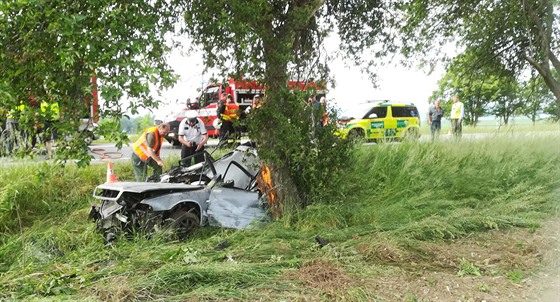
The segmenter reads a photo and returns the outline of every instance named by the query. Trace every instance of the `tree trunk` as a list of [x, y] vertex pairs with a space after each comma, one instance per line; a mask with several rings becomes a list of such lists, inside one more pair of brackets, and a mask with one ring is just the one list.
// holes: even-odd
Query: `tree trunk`
[[[281, 215], [287, 204], [292, 204], [299, 205], [301, 202], [297, 187], [291, 177], [289, 164], [290, 160], [289, 155], [286, 151], [275, 143], [274, 139], [269, 139], [276, 136], [274, 132], [278, 130], [274, 118], [266, 122], [268, 123], [262, 127], [262, 135], [258, 145], [273, 153], [277, 160], [271, 161], [266, 163], [270, 168], [271, 177], [276, 199], [272, 211], [273, 215], [277, 216]], [[266, 97], [268, 102], [277, 102], [280, 108], [284, 108], [290, 105], [281, 97], [279, 97], [279, 92], [287, 88], [288, 79], [287, 68], [287, 63], [278, 58], [287, 51], [282, 46], [290, 45], [287, 40], [277, 36], [273, 40], [263, 42], [266, 61], [265, 76], [264, 82], [267, 86]], [[275, 118], [289, 118], [283, 116], [283, 112], [274, 112]]]

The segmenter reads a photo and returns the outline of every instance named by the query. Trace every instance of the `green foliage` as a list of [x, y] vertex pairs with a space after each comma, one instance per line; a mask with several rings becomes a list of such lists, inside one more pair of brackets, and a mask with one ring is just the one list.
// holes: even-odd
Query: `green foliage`
[[560, 16], [557, 9], [557, 0], [541, 0], [524, 2], [521, 6], [518, 1], [503, 0], [497, 1], [479, 0], [458, 2], [450, 0], [435, 1], [421, 0], [419, 1], [405, 1], [401, 6], [403, 19], [394, 20], [391, 24], [400, 31], [402, 46], [401, 50], [405, 56], [425, 61], [447, 59], [448, 54], [443, 47], [453, 42], [466, 49], [463, 54], [473, 55], [472, 66], [475, 70], [479, 66], [494, 66], [498, 61], [521, 81], [526, 71], [533, 70], [544, 80], [548, 89], [554, 94], [557, 105], [560, 105], [560, 65], [556, 63], [551, 65], [550, 62], [558, 62], [558, 49], [560, 33]]
[[[473, 141], [462, 141], [449, 144], [443, 142], [432, 144], [383, 144], [360, 148], [352, 165], [353, 169], [345, 174], [343, 185], [337, 189], [344, 198], [330, 200], [341, 205], [311, 207], [298, 216], [296, 226], [301, 227], [311, 225], [316, 228], [338, 229], [358, 224], [368, 224], [373, 228], [391, 232], [396, 236], [426, 240], [441, 238], [455, 238], [474, 232], [518, 226], [531, 227], [544, 213], [555, 210], [549, 200], [554, 197], [549, 194], [558, 184], [560, 170], [556, 167], [560, 159], [545, 138], [523, 138], [524, 144], [505, 138], [496, 138]], [[353, 209], [345, 208], [346, 203], [353, 204]]]
[[462, 259], [459, 259], [459, 270], [456, 274], [461, 277], [468, 276], [480, 276], [481, 274], [480, 269], [476, 265], [469, 261], [464, 258], [460, 258]]
[[4, 167], [0, 179], [0, 233], [17, 233], [32, 225], [36, 221], [43, 218], [47, 215], [53, 219], [65, 217], [77, 209], [84, 206], [83, 200], [89, 197], [91, 193], [91, 187], [103, 179], [104, 172], [101, 166], [90, 169], [86, 172], [71, 165], [65, 168], [46, 163], [35, 165], [16, 166]]
[[344, 176], [344, 170], [348, 166], [351, 154], [351, 142], [342, 140], [334, 134], [336, 116], [332, 115], [329, 123], [322, 124], [323, 114], [327, 114], [327, 109], [317, 105], [309, 105], [304, 101], [308, 98], [307, 92], [296, 91], [295, 93], [286, 90], [276, 98], [268, 101], [262, 107], [252, 112], [249, 118], [249, 135], [256, 140], [259, 146], [259, 156], [269, 163], [286, 168], [292, 178], [302, 200], [306, 204], [323, 201], [335, 197], [340, 196], [338, 188]]
[[[3, 67], [0, 76], [3, 94], [11, 98], [2, 97], [2, 108], [13, 109], [21, 103], [27, 104], [29, 99], [51, 103], [58, 103], [63, 117], [58, 128], [62, 137], [69, 135], [76, 136], [79, 120], [88, 114], [93, 92], [92, 77], [95, 72], [102, 103], [101, 116], [119, 118], [126, 110], [136, 114], [138, 107], [157, 107], [158, 103], [150, 92], [152, 88], [160, 89], [169, 87], [176, 79], [165, 60], [165, 54], [170, 50], [165, 36], [173, 31], [178, 15], [177, 6], [167, 1], [128, 1], [122, 4], [107, 0], [79, 2], [73, 1], [25, 1], [7, 0], [0, 3], [0, 63]], [[66, 142], [68, 151], [58, 155], [68, 160], [74, 153], [83, 162], [89, 162], [87, 147], [79, 139]], [[43, 113], [31, 117], [40, 121], [46, 120]], [[127, 103], [122, 103], [126, 96]]]
[[[438, 83], [439, 87], [432, 95], [430, 99], [434, 100], [442, 98], [449, 99], [456, 94], [464, 104], [465, 110], [465, 117], [464, 119], [466, 124], [476, 126], [480, 117], [489, 113], [493, 113], [497, 117], [501, 118], [506, 125], [515, 112], [522, 106], [523, 100], [519, 92], [520, 88], [516, 80], [509, 71], [505, 69], [501, 62], [493, 62], [492, 65], [481, 65], [473, 50], [467, 49], [464, 53], [456, 57], [451, 63], [446, 73]], [[451, 100], [443, 104], [446, 109], [451, 108]], [[447, 116], [451, 110], [445, 110]]]
[[512, 271], [507, 274], [507, 278], [512, 281], [516, 283], [520, 283], [523, 279], [523, 276], [521, 272], [519, 271]]

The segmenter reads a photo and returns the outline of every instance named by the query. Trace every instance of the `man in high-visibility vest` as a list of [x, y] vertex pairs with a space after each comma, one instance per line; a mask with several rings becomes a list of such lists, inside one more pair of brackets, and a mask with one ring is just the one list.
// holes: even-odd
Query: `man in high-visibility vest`
[[49, 103], [43, 101], [40, 105], [41, 112], [44, 117], [44, 122], [40, 127], [38, 131], [40, 133], [47, 152], [47, 159], [52, 158], [52, 141], [57, 139], [57, 135], [56, 124], [59, 120], [60, 116], [59, 111], [59, 107], [57, 102]]
[[462, 134], [462, 123], [464, 115], [464, 107], [463, 103], [459, 101], [457, 96], [456, 95], [452, 97], [453, 104], [451, 109], [450, 116], [450, 117], [452, 129], [452, 133], [455, 138], [460, 138]]
[[11, 108], [7, 113], [5, 137], [3, 139], [3, 146], [4, 150], [7, 154], [11, 154], [14, 150], [18, 148], [20, 143], [22, 143], [26, 135], [25, 131], [20, 130], [19, 121], [22, 116], [22, 114], [26, 109], [26, 105], [21, 103], [19, 105]]
[[232, 95], [228, 95], [221, 98], [218, 108], [218, 115], [221, 121], [220, 133], [219, 138], [220, 142], [227, 140], [235, 135], [234, 121], [239, 120], [239, 106], [233, 99]]
[[153, 172], [153, 175], [158, 175], [162, 173], [162, 168], [164, 164], [163, 160], [159, 157], [161, 147], [165, 136], [169, 133], [170, 127], [169, 123], [164, 123], [157, 126], [147, 128], [133, 145], [133, 151], [131, 158], [134, 170], [136, 181], [145, 181], [148, 175], [148, 166], [152, 168]]

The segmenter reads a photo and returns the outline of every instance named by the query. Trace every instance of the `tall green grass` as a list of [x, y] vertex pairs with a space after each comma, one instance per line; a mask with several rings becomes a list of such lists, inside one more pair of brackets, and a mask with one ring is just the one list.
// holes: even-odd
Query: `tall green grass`
[[[93, 188], [105, 180], [105, 165], [95, 165], [82, 169], [71, 166], [62, 168], [48, 164], [7, 167], [0, 172], [0, 300], [28, 300], [32, 299], [59, 300], [121, 301], [134, 300], [339, 300], [366, 301], [384, 300], [358, 285], [331, 288], [327, 293], [308, 287], [292, 276], [299, 268], [318, 259], [339, 269], [352, 279], [372, 278], [389, 273], [393, 266], [419, 252], [417, 242], [456, 238], [493, 229], [516, 227], [536, 228], [549, 217], [560, 214], [560, 142], [558, 136], [540, 136], [521, 140], [501, 138], [423, 143], [384, 144], [356, 147], [353, 163], [342, 176], [341, 186], [333, 189], [332, 199], [317, 203], [260, 228], [241, 231], [203, 227], [185, 242], [170, 241], [162, 235], [148, 240], [140, 235], [130, 240], [121, 239], [107, 248], [92, 222], [87, 219]], [[113, 167], [120, 179], [132, 178], [130, 163], [118, 163]], [[317, 235], [329, 241], [329, 245], [321, 249], [314, 240]], [[230, 245], [219, 251], [213, 248], [225, 240]], [[390, 260], [391, 266], [372, 265], [385, 262]]]
[[421, 239], [452, 238], [474, 231], [513, 226], [527, 226], [532, 225], [549, 213], [558, 211], [558, 194], [553, 192], [560, 187], [560, 142], [558, 136], [528, 138], [521, 140], [515, 140], [508, 137], [474, 140], [451, 141], [417, 144], [383, 144], [358, 148], [356, 156], [356, 162], [347, 175], [347, 186], [341, 189], [347, 198], [310, 208], [303, 212], [295, 226], [307, 230], [310, 220], [315, 224], [312, 228], [345, 228], [356, 225], [369, 225], [377, 230], [392, 231], [399, 235]]

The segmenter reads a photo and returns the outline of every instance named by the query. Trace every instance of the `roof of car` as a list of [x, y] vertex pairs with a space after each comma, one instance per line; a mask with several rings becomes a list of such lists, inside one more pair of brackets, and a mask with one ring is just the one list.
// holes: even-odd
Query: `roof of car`
[[392, 102], [388, 100], [368, 100], [367, 103], [374, 103], [376, 107], [377, 106], [387, 107], [390, 106], [400, 107], [411, 106], [415, 106], [414, 103], [395, 102]]

